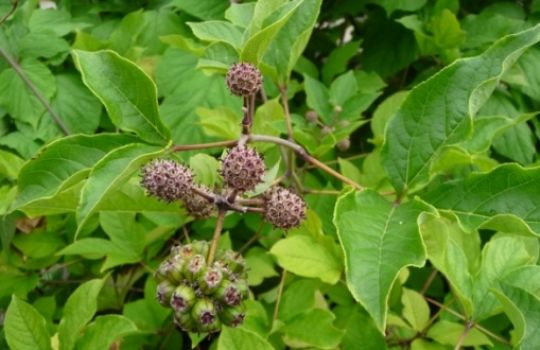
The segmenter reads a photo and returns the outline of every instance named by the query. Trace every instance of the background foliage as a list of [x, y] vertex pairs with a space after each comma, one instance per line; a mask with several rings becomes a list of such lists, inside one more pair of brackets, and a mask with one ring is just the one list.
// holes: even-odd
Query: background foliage
[[[540, 171], [538, 163], [540, 88], [540, 1], [374, 0], [263, 0], [230, 4], [226, 0], [52, 1], [22, 0], [10, 16], [13, 1], [0, 2], [0, 16], [8, 15], [0, 28], [0, 278], [1, 346], [16, 349], [173, 349], [195, 347], [225, 349], [399, 349], [434, 350], [467, 347], [478, 349], [540, 348], [540, 277], [538, 236], [540, 232]], [[264, 99], [260, 97], [253, 132], [287, 137], [286, 118], [292, 118], [292, 138], [310, 153], [365, 189], [354, 189], [300, 160], [291, 167], [275, 144], [256, 144], [264, 156], [269, 175], [266, 185], [293, 169], [295, 176], [283, 180], [304, 194], [310, 210], [302, 227], [286, 232], [269, 227], [257, 214], [228, 214], [220, 245], [242, 251], [247, 260], [251, 293], [245, 325], [211, 336], [181, 333], [173, 327], [171, 313], [156, 302], [153, 272], [174, 242], [211, 237], [215, 219], [195, 221], [181, 208], [145, 196], [139, 184], [138, 169], [149, 160], [167, 153], [170, 146], [236, 139], [240, 133], [241, 100], [227, 92], [223, 74], [234, 61], [254, 62], [264, 73]], [[216, 175], [222, 150], [213, 149], [173, 154], [195, 170], [198, 181], [209, 186], [220, 185]]]

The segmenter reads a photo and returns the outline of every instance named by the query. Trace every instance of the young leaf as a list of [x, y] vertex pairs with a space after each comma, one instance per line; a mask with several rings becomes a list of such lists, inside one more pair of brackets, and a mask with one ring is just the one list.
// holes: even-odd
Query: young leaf
[[217, 350], [251, 349], [264, 350], [273, 350], [274, 348], [272, 345], [258, 334], [254, 332], [241, 327], [239, 328], [235, 328], [223, 327], [217, 343]]
[[139, 331], [136, 325], [130, 320], [124, 316], [111, 314], [97, 317], [95, 321], [90, 324], [85, 330], [84, 334], [77, 342], [77, 350], [109, 349], [113, 342], [117, 339], [127, 335], [139, 333]]
[[[464, 325], [444, 320], [440, 320], [429, 329], [427, 336], [442, 344], [453, 346], [457, 344], [458, 340], [463, 333], [465, 328]], [[467, 334], [463, 342], [463, 346], [469, 346], [492, 345], [492, 343], [487, 336], [473, 327]]]
[[482, 54], [473, 58], [458, 60], [412, 90], [399, 111], [390, 122], [386, 131], [385, 143], [383, 147], [383, 160], [385, 168], [394, 187], [400, 192], [406, 191], [422, 184], [429, 179], [429, 166], [444, 146], [460, 142], [466, 138], [471, 130], [472, 118], [491, 93], [502, 75], [524, 50], [540, 41], [540, 25], [533, 28], [514, 35], [510, 35], [496, 42], [492, 47]]
[[319, 349], [336, 349], [339, 345], [344, 332], [333, 326], [333, 322], [335, 318], [334, 314], [327, 310], [315, 308], [300, 314], [291, 319], [279, 330], [283, 335], [284, 342], [292, 348], [305, 347], [313, 347]]
[[5, 336], [10, 349], [15, 350], [47, 350], [51, 349], [50, 336], [46, 327], [46, 322], [44, 318], [34, 307], [15, 296], [13, 296], [6, 313], [4, 327]]
[[429, 210], [428, 206], [417, 201], [411, 201], [397, 206], [387, 201], [375, 192], [366, 190], [361, 192], [350, 191], [339, 198], [336, 204], [334, 214], [334, 221], [345, 257], [345, 268], [348, 286], [355, 299], [362, 304], [374, 320], [379, 330], [384, 333], [388, 308], [388, 301], [390, 290], [401, 269], [407, 266], [423, 266], [426, 256], [416, 222], [419, 215], [422, 211]]
[[506, 313], [514, 325], [515, 329], [515, 335], [517, 340], [514, 345], [517, 348], [524, 350], [535, 350], [540, 342], [540, 332], [537, 331], [540, 326], [540, 301], [538, 297], [518, 287], [502, 283], [499, 290], [494, 290], [495, 294], [503, 306]]
[[196, 37], [203, 41], [216, 42], [223, 42], [238, 50], [240, 47], [242, 40], [242, 32], [234, 25], [226, 21], [207, 21], [203, 22], [187, 22]]
[[79, 335], [84, 326], [92, 319], [97, 309], [97, 298], [104, 282], [104, 279], [95, 279], [84, 283], [77, 288], [68, 298], [63, 311], [63, 316], [58, 328], [59, 342], [59, 350], [72, 350]]
[[91, 135], [93, 136], [79, 135], [72, 136], [57, 140], [44, 147], [36, 157], [24, 165], [19, 174], [18, 183], [19, 194], [12, 209], [20, 209], [42, 199], [51, 198], [67, 187], [78, 182], [86, 176], [90, 168], [108, 152], [127, 143], [133, 143], [136, 139], [128, 135], [112, 134]]
[[333, 284], [337, 283], [341, 274], [342, 269], [342, 265], [339, 254], [332, 241], [327, 240], [323, 241], [319, 241], [312, 237], [307, 235], [296, 235], [278, 241], [271, 249], [270, 253], [275, 256], [279, 265], [285, 269], [294, 273], [300, 276], [315, 278], [319, 278], [326, 283]]
[[106, 108], [113, 123], [120, 128], [135, 133], [147, 142], [155, 144], [166, 144], [170, 138], [170, 132], [161, 121], [158, 109], [156, 87], [152, 80], [136, 65], [112, 51], [89, 52], [74, 50], [73, 57], [75, 62], [81, 72], [84, 82], [93, 93], [99, 98]]
[[441, 185], [421, 195], [424, 200], [438, 208], [452, 213], [457, 217], [464, 228], [470, 231], [479, 228], [489, 228], [506, 232], [521, 232], [540, 235], [540, 188], [538, 184], [540, 180], [540, 168], [533, 168], [527, 169], [515, 164], [506, 164], [498, 167], [489, 173], [473, 174], [469, 177]]
[[134, 143], [113, 150], [97, 163], [92, 170], [82, 190], [81, 198], [79, 206], [77, 210], [77, 217], [80, 230], [91, 215], [96, 212], [97, 208], [104, 198], [109, 195], [121, 186], [127, 180], [147, 161], [163, 153], [163, 149], [159, 147], [142, 144]]
[[430, 312], [429, 306], [423, 296], [419, 293], [411, 289], [403, 288], [402, 292], [403, 316], [416, 331], [421, 332], [426, 326], [429, 320]]

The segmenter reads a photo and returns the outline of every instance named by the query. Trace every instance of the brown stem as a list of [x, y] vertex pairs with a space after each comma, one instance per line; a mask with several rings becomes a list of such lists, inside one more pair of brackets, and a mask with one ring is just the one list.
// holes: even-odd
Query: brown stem
[[[424, 299], [428, 302], [442, 309], [460, 319], [465, 321], [467, 318], [456, 311], [437, 301], [431, 298], [427, 297], [424, 296]], [[507, 345], [511, 345], [511, 342], [493, 333], [487, 329], [477, 324], [473, 326], [483, 333], [502, 343]]]
[[49, 113], [53, 120], [65, 135], [69, 135], [70, 131], [60, 118], [58, 114], [54, 111], [49, 103], [30, 79], [26, 75], [17, 62], [9, 56], [9, 55], [4, 49], [0, 47], [0, 54], [8, 63], [32, 93], [39, 101], [45, 108]]
[[284, 112], [285, 119], [287, 127], [288, 138], [289, 140], [293, 140], [293, 132], [292, 123], [290, 115], [288, 100], [287, 91], [287, 86], [280, 86], [280, 95], [283, 108]]
[[13, 1], [12, 2], [12, 6], [8, 12], [0, 19], [0, 25], [4, 23], [15, 11], [18, 5], [19, 1], [20, 0], [15, 0]]
[[249, 140], [256, 142], [265, 142], [278, 144], [289, 148], [296, 152], [300, 156], [307, 162], [310, 163], [318, 168], [335, 177], [341, 181], [351, 186], [360, 191], [363, 190], [363, 187], [352, 180], [344, 176], [328, 166], [317, 159], [308, 154], [301, 146], [294, 142], [276, 137], [265, 135], [250, 135]]
[[423, 296], [425, 294], [431, 285], [438, 272], [436, 269], [433, 269], [429, 276], [428, 277], [421, 290], [420, 292]]
[[224, 219], [226, 214], [226, 210], [222, 209], [220, 209], [217, 219], [215, 228], [207, 258], [207, 265], [209, 266], [213, 263], [215, 256], [221, 233], [223, 226]]
[[464, 331], [463, 331], [454, 348], [454, 350], [460, 350], [462, 345], [471, 329], [474, 327], [474, 323], [470, 321], [468, 321], [465, 326]]
[[228, 147], [236, 145], [238, 141], [236, 140], [228, 140], [226, 141], [222, 141], [207, 143], [198, 144], [180, 145], [173, 146], [171, 149], [171, 152], [189, 151], [193, 150], [197, 150], [211, 148], [224, 147]]
[[278, 319], [280, 302], [281, 302], [281, 295], [282, 297], [287, 271], [283, 269], [279, 286], [278, 287], [278, 293], [276, 299], [276, 303], [274, 308], [273, 319], [274, 322]]
[[245, 96], [243, 98], [243, 105], [244, 117], [242, 121], [242, 135], [249, 135], [251, 131], [251, 127], [252, 127], [255, 108], [255, 99], [256, 95], [254, 93], [253, 95]]

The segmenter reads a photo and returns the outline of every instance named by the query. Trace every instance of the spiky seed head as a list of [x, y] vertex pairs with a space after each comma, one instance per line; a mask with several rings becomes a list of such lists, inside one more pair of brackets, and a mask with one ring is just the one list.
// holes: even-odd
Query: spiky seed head
[[[215, 210], [215, 205], [207, 199], [193, 191], [192, 194], [184, 199], [185, 207], [189, 214], [198, 219], [206, 218], [212, 215]], [[210, 189], [204, 186], [195, 186], [200, 190], [205, 192], [210, 193]]]
[[241, 96], [250, 96], [256, 94], [262, 85], [262, 74], [254, 65], [247, 63], [235, 63], [230, 68], [226, 77], [226, 82], [229, 89], [234, 95]]
[[222, 168], [221, 172], [225, 181], [228, 186], [241, 192], [252, 190], [262, 181], [265, 169], [264, 161], [255, 149], [249, 147], [244, 145], [240, 146], [240, 145], [230, 149], [228, 153], [222, 162]]
[[282, 187], [277, 186], [268, 190], [265, 194], [265, 211], [264, 215], [265, 219], [277, 228], [288, 229], [299, 226], [301, 222], [305, 217], [306, 207], [304, 200], [300, 196], [293, 192]]
[[193, 174], [190, 169], [172, 160], [157, 159], [144, 166], [142, 170], [142, 177], [141, 184], [147, 191], [147, 193], [167, 202], [172, 202], [176, 200], [183, 199], [191, 193], [191, 188], [193, 184]]
[[340, 140], [337, 144], [337, 148], [341, 151], [346, 151], [350, 148], [351, 144], [350, 138], [347, 137], [347, 138]]

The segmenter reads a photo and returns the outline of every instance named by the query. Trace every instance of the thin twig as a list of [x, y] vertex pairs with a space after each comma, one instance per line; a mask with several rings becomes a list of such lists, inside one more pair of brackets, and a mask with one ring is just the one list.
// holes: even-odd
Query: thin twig
[[223, 226], [224, 218], [225, 218], [226, 210], [222, 209], [221, 209], [218, 214], [218, 215], [215, 228], [207, 258], [207, 265], [210, 266], [213, 262], [217, 248], [219, 240]]
[[171, 152], [189, 151], [193, 150], [197, 150], [211, 148], [224, 147], [228, 147], [233, 146], [237, 144], [238, 140], [228, 140], [226, 141], [221, 141], [208, 143], [196, 144], [180, 145], [176, 145], [171, 148]]
[[287, 91], [287, 86], [280, 86], [280, 95], [286, 123], [287, 129], [288, 139], [292, 141], [293, 139], [293, 132], [292, 123], [290, 115], [288, 100]]
[[53, 120], [65, 135], [70, 135], [70, 130], [63, 122], [57, 113], [54, 111], [49, 103], [34, 84], [26, 75], [17, 62], [11, 58], [7, 52], [2, 48], [0, 46], [0, 54], [8, 63], [32, 93], [36, 97], [49, 113]]
[[238, 254], [243, 254], [244, 251], [252, 244], [258, 240], [261, 236], [262, 229], [264, 228], [265, 223], [262, 219], [258, 227], [255, 234], [238, 250]]
[[425, 294], [431, 285], [438, 272], [436, 269], [433, 269], [429, 276], [428, 277], [421, 290], [420, 292], [423, 296]]
[[[431, 298], [427, 297], [424, 296], [424, 299], [428, 302], [444, 310], [458, 318], [465, 321], [467, 320], [467, 318], [456, 311], [437, 301]], [[483, 333], [502, 343], [507, 345], [511, 345], [511, 342], [493, 333], [487, 329], [483, 327], [478, 324], [476, 324], [473, 326]]]
[[12, 1], [12, 6], [8, 12], [0, 19], [0, 25], [4, 23], [15, 11], [18, 6], [19, 0], [16, 0]]
[[279, 308], [284, 287], [286, 276], [287, 271], [283, 269], [279, 286], [278, 287], [278, 293], [276, 299], [275, 307], [274, 308], [273, 319], [274, 323], [278, 318], [279, 312]]
[[311, 163], [318, 168], [335, 177], [345, 183], [353, 187], [358, 190], [363, 190], [363, 187], [351, 179], [348, 178], [331, 168], [317, 159], [308, 154], [306, 150], [298, 144], [294, 142], [277, 137], [266, 135], [250, 135], [249, 138], [251, 141], [258, 142], [264, 142], [273, 143], [287, 147], [293, 150], [307, 162]]
[[311, 194], [330, 195], [339, 195], [340, 193], [340, 191], [330, 190], [321, 190], [307, 189], [303, 189], [303, 193], [307, 194]]
[[474, 323], [470, 321], [468, 321], [465, 326], [464, 331], [463, 331], [454, 348], [454, 350], [460, 350], [466, 338], [470, 331], [474, 326]]

